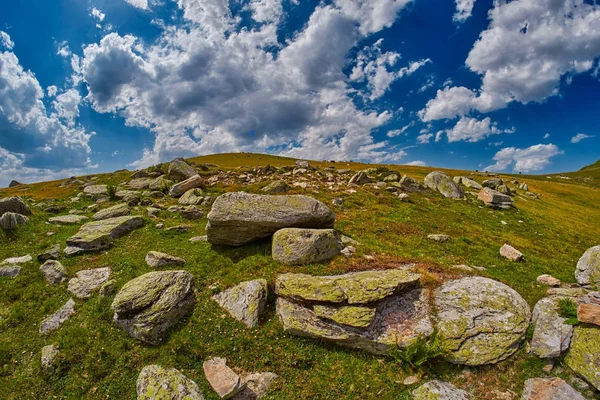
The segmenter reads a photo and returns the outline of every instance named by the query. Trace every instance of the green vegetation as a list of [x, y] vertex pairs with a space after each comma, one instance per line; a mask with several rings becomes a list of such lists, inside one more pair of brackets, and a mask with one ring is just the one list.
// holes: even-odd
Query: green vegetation
[[[532, 307], [545, 293], [547, 288], [536, 283], [536, 276], [549, 273], [564, 282], [573, 282], [576, 262], [586, 249], [597, 244], [600, 221], [600, 189], [580, 179], [570, 179], [502, 175], [509, 181], [515, 178], [528, 184], [530, 190], [541, 195], [540, 201], [527, 197], [520, 189], [515, 197], [516, 209], [505, 211], [486, 209], [469, 194], [466, 201], [448, 200], [437, 194], [410, 194], [410, 202], [402, 202], [385, 190], [364, 187], [353, 193], [320, 188], [317, 193], [296, 187], [289, 193], [310, 195], [330, 205], [333, 198], [344, 197], [344, 205], [330, 207], [336, 212], [336, 229], [360, 242], [353, 258], [338, 257], [331, 262], [292, 268], [272, 261], [269, 240], [236, 248], [213, 247], [207, 242], [190, 243], [188, 239], [205, 233], [206, 218], [186, 221], [178, 214], [165, 211], [177, 201], [169, 198], [154, 200], [164, 207], [157, 219], [147, 218], [144, 206], [133, 213], [144, 215], [144, 227], [116, 240], [110, 251], [60, 259], [71, 277], [83, 269], [111, 266], [119, 289], [129, 280], [152, 270], [143, 260], [150, 249], [186, 258], [184, 269], [194, 274], [199, 299], [192, 315], [171, 331], [164, 343], [154, 347], [141, 344], [114, 325], [111, 307], [113, 297], [76, 300], [76, 313], [57, 331], [42, 337], [38, 332], [40, 322], [61, 307], [71, 296], [65, 285], [47, 285], [36, 262], [25, 265], [21, 275], [13, 279], [0, 278], [0, 399], [135, 399], [135, 381], [142, 368], [151, 363], [176, 368], [198, 383], [208, 400], [217, 400], [202, 371], [202, 361], [213, 356], [226, 357], [229, 365], [240, 371], [271, 371], [281, 376], [266, 400], [341, 399], [368, 399], [393, 400], [409, 398], [409, 389], [401, 383], [407, 375], [393, 359], [284, 334], [275, 314], [275, 297], [271, 294], [261, 324], [252, 330], [229, 317], [210, 297], [214, 286], [225, 289], [246, 280], [265, 278], [272, 285], [277, 275], [286, 272], [328, 275], [357, 270], [387, 268], [410, 262], [416, 263], [426, 285], [434, 286], [445, 280], [474, 273], [501, 281], [516, 289]], [[494, 391], [520, 393], [526, 379], [540, 376], [543, 362], [523, 349], [497, 367], [466, 368], [436, 362], [427, 364], [426, 377], [444, 378], [461, 387], [472, 387], [477, 399], [496, 399]], [[58, 242], [64, 248], [65, 240], [79, 230], [77, 226], [57, 226], [44, 223], [53, 215], [44, 212], [44, 207], [34, 207], [30, 223], [10, 235], [0, 232], [0, 259], [28, 254], [34, 256]], [[56, 199], [56, 204], [92, 216], [90, 199], [71, 204], [71, 198], [81, 191], [77, 186], [60, 187], [61, 180], [0, 190], [0, 197], [18, 195], [34, 203]], [[295, 159], [253, 154], [239, 153], [194, 158], [196, 164], [215, 164], [239, 174], [267, 164], [274, 166], [294, 165]], [[62, 354], [57, 374], [45, 378], [40, 369], [40, 349], [47, 344], [57, 344]], [[213, 196], [236, 189], [258, 194], [265, 183], [208, 186], [206, 193]], [[525, 253], [526, 262], [516, 263], [500, 258], [498, 250], [506, 242]], [[388, 165], [389, 170], [421, 180], [432, 168]], [[116, 185], [129, 179], [130, 172], [97, 175], [96, 184]], [[379, 166], [368, 164], [316, 162], [312, 165], [356, 170]], [[190, 231], [181, 233], [155, 228], [158, 222], [168, 227], [185, 224], [191, 226]], [[454, 239], [441, 244], [427, 239], [432, 232], [451, 235]], [[462, 265], [485, 267], [485, 271], [466, 272], [452, 267]], [[465, 171], [443, 170], [451, 175], [473, 175]], [[486, 178], [474, 175], [479, 183]]]
[[573, 299], [567, 298], [563, 298], [558, 301], [559, 311], [560, 316], [566, 319], [565, 323], [571, 325], [577, 325], [580, 323], [577, 317], [577, 305]]
[[393, 348], [388, 351], [388, 355], [396, 361], [404, 370], [408, 372], [417, 370], [429, 363], [437, 359], [443, 355], [445, 351], [442, 345], [442, 341], [438, 336], [437, 330], [434, 330], [431, 336], [427, 338], [421, 336], [411, 344], [404, 348], [399, 346]]
[[111, 184], [107, 185], [107, 192], [108, 196], [111, 201], [115, 201], [117, 200], [116, 195], [116, 187], [114, 184]]

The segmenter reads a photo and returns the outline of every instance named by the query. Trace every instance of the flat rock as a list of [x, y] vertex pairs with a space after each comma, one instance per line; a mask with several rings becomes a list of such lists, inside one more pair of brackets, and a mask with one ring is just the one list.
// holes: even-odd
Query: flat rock
[[504, 209], [508, 209], [512, 207], [512, 199], [508, 196], [488, 187], [484, 187], [478, 194], [478, 199], [488, 206], [495, 208]]
[[200, 196], [203, 194], [202, 190], [196, 188], [188, 190], [178, 199], [178, 203], [182, 205], [198, 205], [202, 203], [204, 199], [204, 197]]
[[0, 228], [6, 230], [13, 230], [19, 227], [28, 223], [29, 222], [29, 218], [21, 214], [10, 212], [6, 212], [0, 216]]
[[57, 312], [43, 320], [41, 324], [40, 323], [39, 333], [44, 334], [51, 332], [56, 330], [75, 313], [74, 307], [75, 303], [73, 299], [69, 299], [64, 306], [60, 308]]
[[247, 281], [225, 290], [211, 297], [234, 318], [244, 323], [247, 327], [251, 328], [258, 325], [259, 319], [266, 303], [267, 295], [267, 282], [263, 279]]
[[204, 400], [204, 396], [196, 383], [184, 375], [176, 369], [166, 369], [158, 365], [150, 365], [143, 368], [136, 382], [137, 400]]
[[429, 191], [426, 187], [416, 180], [406, 175], [404, 175], [397, 184], [393, 183], [392, 184], [400, 189], [405, 192], [413, 193], [414, 192], [419, 193], [423, 193]]
[[42, 348], [41, 355], [41, 369], [44, 374], [51, 374], [54, 372], [56, 364], [56, 360], [59, 355], [59, 351], [57, 347], [53, 345], [47, 345]]
[[461, 176], [457, 176], [452, 179], [458, 184], [462, 184], [463, 186], [477, 190], [480, 190], [484, 187], [472, 179], [467, 177]]
[[273, 259], [288, 265], [298, 265], [325, 262], [330, 260], [340, 253], [344, 246], [341, 241], [340, 235], [333, 229], [314, 229], [292, 228], [284, 228], [274, 233], [272, 241], [272, 255]]
[[237, 246], [268, 237], [280, 229], [289, 227], [306, 228], [330, 228], [334, 225], [335, 215], [325, 204], [311, 197], [300, 195], [257, 195], [240, 192], [223, 194], [216, 199], [208, 216], [208, 223], [206, 229], [208, 240], [211, 244]]
[[364, 171], [359, 171], [359, 172], [352, 176], [349, 181], [349, 184], [363, 185], [369, 183], [373, 182], [373, 180], [372, 179], [368, 177], [367, 173]]
[[585, 400], [585, 397], [562, 379], [557, 377], [551, 378], [537, 378], [529, 379], [525, 382], [525, 386], [521, 400]]
[[504, 183], [503, 179], [499, 178], [493, 178], [483, 181], [482, 186], [485, 187], [490, 188], [495, 190], [498, 187], [502, 185], [504, 185]]
[[92, 219], [97, 220], [102, 220], [110, 218], [125, 216], [130, 215], [130, 207], [126, 204], [117, 204], [117, 205], [101, 210], [95, 213], [92, 217]]
[[59, 258], [60, 252], [60, 246], [61, 245], [57, 244], [45, 250], [37, 256], [37, 260], [42, 263], [48, 260], [55, 260]]
[[447, 382], [438, 380], [434, 380], [426, 383], [413, 391], [414, 400], [472, 400], [473, 398], [469, 393]]
[[441, 234], [430, 234], [426, 237], [429, 239], [438, 242], [446, 242], [452, 239], [451, 238], [449, 235]]
[[559, 279], [553, 277], [553, 276], [546, 274], [542, 274], [544, 275], [541, 275], [536, 278], [536, 282], [539, 284], [548, 286], [552, 287], [556, 287], [560, 286], [561, 282]]
[[600, 305], [596, 304], [588, 304], [584, 303], [578, 305], [577, 312], [577, 319], [582, 323], [592, 324], [598, 326], [600, 325]]
[[177, 182], [182, 181], [191, 177], [197, 174], [197, 171], [182, 159], [174, 159], [169, 165], [167, 173], [167, 179]]
[[261, 373], [254, 373], [246, 375], [242, 379], [242, 384], [245, 384], [245, 388], [234, 396], [232, 400], [256, 400], [261, 398], [266, 395], [271, 385], [279, 377], [275, 374], [270, 372], [265, 372]]
[[22, 269], [22, 267], [14, 265], [15, 266], [4, 266], [0, 267], [0, 277], [6, 277], [13, 278], [19, 275]]
[[89, 219], [87, 218], [89, 217], [81, 215], [69, 214], [70, 215], [65, 215], [52, 217], [48, 219], [48, 223], [49, 222], [53, 224], [64, 225], [70, 225], [79, 224]]
[[109, 279], [111, 272], [111, 267], [104, 267], [102, 268], [83, 270], [76, 273], [76, 277], [69, 280], [68, 289], [72, 294], [78, 298], [86, 298], [90, 297], [93, 291], [97, 289]]
[[505, 258], [511, 261], [521, 261], [523, 257], [523, 254], [519, 251], [513, 247], [507, 244], [504, 244], [500, 249], [500, 255]]
[[556, 296], [577, 297], [587, 295], [588, 291], [584, 288], [575, 287], [577, 288], [551, 288], [546, 291], [546, 296]]
[[182, 196], [183, 194], [191, 189], [199, 188], [203, 183], [203, 178], [199, 175], [195, 175], [187, 179], [172, 186], [169, 191], [169, 196], [176, 198]]
[[181, 212], [182, 217], [186, 219], [199, 219], [203, 217], [204, 213], [201, 209], [194, 205], [190, 205], [185, 207], [184, 208]]
[[208, 240], [206, 235], [201, 235], [203, 236], [196, 236], [189, 239], [189, 243], [207, 242]]
[[226, 399], [232, 398], [236, 394], [244, 389], [245, 385], [239, 376], [226, 365], [226, 359], [215, 357], [204, 362], [203, 365], [204, 372], [207, 380], [215, 391], [221, 398]]
[[588, 248], [578, 262], [575, 273], [575, 278], [580, 285], [591, 285], [593, 289], [600, 290], [600, 245]]
[[558, 302], [562, 297], [555, 296], [543, 298], [535, 305], [532, 316], [532, 322], [534, 325], [534, 331], [531, 343], [531, 352], [541, 358], [557, 358], [564, 352], [568, 350], [573, 332], [573, 326], [565, 323], [566, 319], [560, 316]]
[[159, 344], [167, 330], [176, 324], [193, 310], [196, 300], [194, 292], [194, 280], [192, 275], [185, 271], [157, 271], [145, 274], [126, 283], [116, 296], [112, 304], [115, 323], [133, 337], [149, 344]]
[[147, 189], [152, 184], [154, 180], [153, 178], [145, 177], [140, 177], [142, 178], [137, 178], [133, 179], [128, 183], [127, 183], [126, 187], [130, 189], [137, 190]]
[[67, 272], [63, 265], [59, 262], [55, 260], [47, 260], [44, 264], [40, 266], [40, 270], [48, 283], [55, 285], [62, 283], [66, 279]]
[[83, 192], [89, 196], [94, 199], [99, 199], [97, 198], [108, 196], [108, 186], [104, 184], [100, 185], [90, 185], [86, 186], [83, 190]]
[[438, 312], [437, 316], [439, 336], [444, 346], [448, 351], [445, 358], [452, 363], [476, 366], [476, 365], [493, 364], [505, 359], [517, 351], [529, 325], [531, 315], [529, 304], [513, 289], [499, 282], [484, 277], [468, 277], [447, 282], [435, 290], [435, 307]]
[[0, 263], [0, 266], [5, 266], [20, 265], [28, 263], [34, 260], [33, 259], [30, 254], [23, 256], [11, 257], [4, 260]]
[[274, 181], [262, 189], [263, 192], [270, 194], [284, 194], [288, 192], [291, 188], [286, 182], [282, 181]]
[[463, 189], [452, 180], [449, 176], [444, 173], [440, 171], [433, 171], [426, 176], [424, 180], [424, 185], [429, 188], [436, 191], [440, 192], [444, 197], [448, 198], [459, 199], [463, 199], [465, 196]]
[[319, 318], [329, 320], [342, 325], [351, 326], [359, 328], [365, 328], [369, 326], [376, 316], [376, 308], [365, 306], [336, 306], [315, 304], [312, 309]]
[[574, 328], [574, 333], [571, 342], [570, 350], [564, 359], [568, 367], [581, 376], [588, 382], [593, 385], [596, 389], [600, 390], [600, 329], [592, 325], [581, 325]]
[[123, 216], [103, 220], [90, 222], [82, 226], [77, 234], [67, 239], [67, 246], [84, 251], [95, 251], [107, 249], [111, 247], [113, 240], [143, 226], [143, 219], [139, 216]]
[[149, 251], [146, 256], [145, 259], [147, 265], [153, 268], [157, 268], [169, 266], [181, 266], [185, 265], [185, 260], [182, 258], [174, 256], [161, 252], [153, 251]]
[[21, 197], [17, 196], [12, 196], [14, 197], [4, 198], [0, 199], [0, 216], [7, 212], [17, 213], [22, 215], [27, 216], [31, 215], [31, 209], [27, 204]]

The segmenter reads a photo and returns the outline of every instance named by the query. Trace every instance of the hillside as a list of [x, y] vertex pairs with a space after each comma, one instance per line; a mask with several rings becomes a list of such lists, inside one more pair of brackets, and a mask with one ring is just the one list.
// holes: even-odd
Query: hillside
[[[432, 379], [443, 379], [481, 399], [520, 399], [526, 379], [555, 375], [574, 385], [588, 399], [599, 394], [570, 369], [562, 354], [552, 372], [543, 372], [547, 362], [529, 351], [534, 328], [528, 328], [526, 341], [516, 341], [517, 353], [494, 365], [460, 366], [438, 357], [420, 368], [410, 368], [397, 357], [338, 346], [329, 341], [300, 337], [284, 330], [276, 309], [275, 281], [287, 272], [323, 276], [370, 270], [392, 270], [411, 264], [410, 271], [420, 276], [419, 285], [427, 293], [454, 279], [479, 276], [502, 282], [517, 292], [531, 308], [547, 294], [548, 287], [535, 281], [539, 275], [549, 274], [563, 282], [563, 287], [575, 286], [575, 265], [587, 249], [599, 244], [600, 218], [599, 189], [580, 176], [569, 178], [500, 175], [514, 192], [512, 209], [504, 210], [487, 207], [477, 199], [477, 190], [464, 187], [466, 200], [452, 200], [435, 191], [407, 192], [407, 202], [398, 197], [403, 190], [395, 178], [383, 179], [395, 173], [422, 181], [434, 168], [353, 163], [310, 162], [310, 168], [295, 171], [296, 159], [256, 154], [240, 153], [204, 156], [186, 160], [201, 176], [201, 192], [191, 193], [202, 198], [194, 211], [168, 208], [180, 205], [177, 198], [156, 194], [173, 187], [161, 185], [157, 190], [126, 188], [133, 172], [126, 171], [0, 189], [0, 199], [19, 195], [32, 208], [29, 222], [13, 230], [0, 231], [0, 260], [29, 254], [33, 257], [15, 278], [0, 276], [0, 399], [135, 399], [137, 378], [144, 367], [153, 364], [176, 369], [195, 382], [208, 400], [219, 398], [205, 377], [203, 362], [211, 357], [223, 357], [236, 373], [271, 372], [279, 375], [263, 399], [411, 399], [413, 389]], [[263, 193], [261, 189], [279, 179], [292, 186], [288, 194], [304, 194], [322, 202], [335, 213], [334, 229], [358, 242], [351, 257], [338, 255], [330, 261], [291, 266], [272, 259], [270, 237], [236, 247], [209, 244], [205, 239], [189, 240], [206, 234], [208, 214], [215, 198], [229, 192]], [[193, 310], [170, 328], [161, 344], [152, 345], [133, 338], [114, 322], [112, 303], [126, 283], [151, 271], [184, 270], [193, 275], [196, 300]], [[90, 184], [133, 190], [124, 194], [134, 216], [140, 216], [144, 226], [133, 228], [104, 249], [68, 257], [62, 252], [67, 243], [96, 212], [124, 201], [91, 193]], [[56, 244], [62, 249], [58, 259], [70, 279], [80, 271], [110, 266], [115, 290], [101, 297], [96, 287], [88, 298], [77, 298], [68, 290], [71, 283], [48, 284], [35, 257]], [[223, 310], [211, 297], [240, 282], [265, 278], [270, 289], [259, 325], [250, 329]], [[40, 323], [74, 297], [76, 312], [55, 331], [40, 335]], [[185, 259], [184, 266], [152, 268], [145, 261], [148, 251], [157, 251]], [[41, 348], [54, 344], [60, 352], [52, 374], [44, 373], [40, 365]], [[525, 255], [522, 262], [512, 262], [498, 255], [500, 247], [507, 242]], [[89, 219], [66, 225], [49, 223], [50, 217], [81, 214]], [[347, 185], [355, 171], [366, 170], [374, 183]], [[450, 176], [471, 176], [478, 184], [491, 177], [467, 171], [442, 170]], [[242, 235], [250, 228], [244, 225], [229, 228], [231, 237]], [[147, 169], [152, 176], [168, 172], [168, 164]], [[430, 234], [443, 234], [451, 237], [443, 242], [427, 239]], [[412, 374], [419, 377], [418, 384], [406, 385], [402, 382]], [[241, 214], [257, 212], [251, 206]], [[528, 191], [518, 186], [526, 182]]]

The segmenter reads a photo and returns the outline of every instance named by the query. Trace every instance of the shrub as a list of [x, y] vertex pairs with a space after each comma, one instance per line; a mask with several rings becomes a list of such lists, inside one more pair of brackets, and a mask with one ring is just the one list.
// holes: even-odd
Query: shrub
[[166, 181], [163, 181], [160, 186], [159, 190], [162, 192], [166, 195], [168, 195], [171, 187], [170, 183]]
[[558, 301], [559, 311], [560, 316], [566, 319], [565, 323], [571, 325], [577, 325], [580, 323], [577, 317], [577, 306], [575, 302], [571, 299], [563, 298]]
[[406, 370], [413, 370], [421, 368], [425, 364], [441, 356], [445, 353], [441, 340], [438, 336], [438, 331], [436, 329], [429, 338], [421, 336], [408, 346], [404, 347], [397, 346], [392, 348], [388, 351], [388, 355], [392, 357], [395, 361], [399, 363], [402, 368]]
[[107, 187], [107, 192], [109, 197], [112, 201], [116, 200], [116, 186], [111, 184], [110, 183]]

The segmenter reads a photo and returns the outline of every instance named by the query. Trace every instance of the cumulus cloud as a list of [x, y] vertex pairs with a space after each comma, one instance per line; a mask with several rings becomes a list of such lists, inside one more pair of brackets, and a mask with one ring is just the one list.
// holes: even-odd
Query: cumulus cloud
[[592, 138], [596, 136], [579, 133], [578, 134], [571, 138], [571, 143], [578, 143], [583, 140], [588, 138]]
[[[145, 10], [149, 9], [148, 8], [148, 0], [125, 0], [126, 2], [135, 7], [138, 8]], [[183, 0], [177, 0], [181, 2]]]
[[48, 97], [52, 97], [56, 96], [57, 92], [58, 92], [58, 88], [54, 85], [51, 85], [46, 88], [47, 95]]
[[14, 43], [6, 32], [2, 31], [0, 31], [0, 45], [4, 47], [4, 48], [8, 50], [12, 50], [14, 46]]
[[497, 152], [493, 158], [496, 163], [485, 168], [486, 170], [499, 171], [505, 170], [512, 165], [514, 172], [528, 172], [540, 170], [551, 164], [550, 158], [564, 153], [555, 144], [538, 144], [533, 146], [523, 149], [513, 147], [505, 148]]
[[58, 46], [57, 55], [59, 55], [66, 58], [70, 56], [71, 56], [72, 53], [67, 43], [68, 42], [61, 42]]
[[342, 10], [345, 15], [358, 22], [360, 33], [364, 35], [377, 32], [392, 25], [395, 21], [399, 12], [408, 4], [413, 0], [334, 0], [334, 3]]
[[55, 101], [53, 101], [53, 105], [57, 113], [58, 117], [63, 119], [67, 125], [73, 127], [75, 124], [75, 120], [79, 115], [79, 106], [82, 98], [81, 97], [78, 90], [73, 88], [57, 96]]
[[417, 160], [406, 163], [405, 165], [414, 166], [424, 166], [428, 165], [423, 161]]
[[247, 4], [247, 8], [252, 11], [252, 17], [255, 21], [263, 23], [279, 22], [283, 15], [283, 8], [281, 0], [252, 0]]
[[104, 20], [105, 16], [105, 14], [103, 13], [98, 9], [94, 7], [91, 12], [90, 15], [97, 19], [100, 23], [101, 22]]
[[456, 6], [456, 11], [453, 17], [453, 20], [458, 23], [462, 23], [468, 19], [472, 14], [472, 10], [474, 6], [475, 0], [455, 0]]
[[479, 120], [476, 118], [462, 117], [456, 124], [454, 127], [446, 131], [449, 142], [465, 141], [468, 142], [477, 142], [482, 140], [491, 135], [506, 133], [513, 133], [515, 128], [509, 129], [500, 129], [497, 127], [497, 123], [491, 121], [489, 117], [484, 118], [483, 120]]

